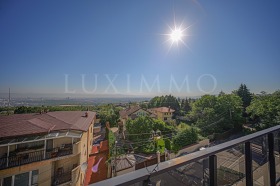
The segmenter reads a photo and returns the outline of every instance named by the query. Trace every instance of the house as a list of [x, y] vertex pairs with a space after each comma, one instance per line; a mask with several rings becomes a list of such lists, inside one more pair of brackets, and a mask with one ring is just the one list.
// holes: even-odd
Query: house
[[95, 121], [96, 112], [68, 111], [60, 111], [58, 112], [52, 112], [37, 114], [18, 114], [6, 116], [0, 116], [0, 185], [38, 185], [42, 186], [57, 185], [84, 185], [85, 171], [87, 167], [87, 163], [92, 146], [93, 138], [93, 125]]
[[157, 117], [157, 119], [167, 122], [171, 122], [173, 121], [172, 116], [173, 118], [173, 113], [176, 111], [174, 110], [169, 107], [157, 107], [159, 108], [154, 108], [148, 109], [148, 111], [156, 115]]
[[[123, 154], [125, 155], [120, 155], [114, 159], [112, 161], [110, 166], [111, 166], [112, 173], [112, 177], [123, 175], [133, 171], [137, 170], [137, 166], [138, 168], [140, 163], [141, 164], [140, 166], [151, 159], [152, 155], [148, 157], [137, 154]], [[114, 166], [115, 168], [115, 169], [113, 168]], [[143, 168], [142, 166], [141, 168]], [[157, 163], [157, 160], [156, 161]]]
[[140, 106], [133, 106], [135, 107], [130, 107], [126, 109], [122, 110], [119, 112], [121, 121], [123, 122], [123, 125], [125, 125], [126, 121], [129, 119], [134, 119], [140, 116], [149, 116], [153, 118], [156, 118], [156, 115], [151, 112], [147, 110], [142, 109]]

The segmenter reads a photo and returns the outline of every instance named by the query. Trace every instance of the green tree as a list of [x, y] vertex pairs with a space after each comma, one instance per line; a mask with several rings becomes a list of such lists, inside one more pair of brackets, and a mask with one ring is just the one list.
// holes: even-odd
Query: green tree
[[[162, 121], [157, 119], [153, 119], [147, 116], [140, 116], [142, 117], [138, 117], [134, 120], [129, 119], [126, 123], [126, 129], [128, 133], [129, 139], [133, 141], [137, 141], [141, 140], [150, 139], [153, 131], [155, 132], [159, 130], [160, 132], [161, 130], [161, 135], [165, 135], [169, 134], [173, 135], [171, 134], [176, 131], [174, 127], [169, 125]], [[129, 135], [132, 134], [134, 135]]]
[[109, 122], [111, 127], [113, 127], [117, 126], [118, 118], [119, 120], [119, 112], [120, 108], [118, 108], [111, 104], [107, 104], [109, 105], [103, 105], [99, 107], [97, 112], [99, 113], [100, 120], [101, 124], [106, 124], [104, 123]]
[[175, 115], [179, 114], [180, 109], [180, 105], [176, 97], [175, 97], [171, 95], [166, 95], [164, 96], [159, 96], [161, 97], [155, 96], [157, 97], [152, 98], [148, 104], [149, 109], [150, 108], [159, 107], [169, 107], [175, 110]]
[[185, 113], [189, 113], [191, 110], [191, 106], [188, 98], [184, 99], [182, 99], [181, 102], [181, 111], [182, 109]]
[[215, 133], [219, 133], [235, 128], [241, 131], [242, 117], [242, 103], [241, 98], [233, 94], [225, 94], [217, 97], [213, 95], [206, 95], [197, 100], [193, 103], [192, 110], [189, 114], [189, 117], [193, 119], [194, 125], [201, 129], [202, 134], [205, 136]]
[[[129, 139], [133, 141], [146, 140], [150, 139], [152, 135], [153, 125], [153, 119], [149, 117], [145, 116], [140, 116], [142, 117], [138, 117], [134, 120], [128, 119], [126, 123], [126, 131], [127, 129]], [[143, 135], [140, 135], [141, 134]]]
[[164, 140], [165, 144], [165, 148], [168, 150], [172, 150], [172, 144], [170, 139], [166, 138]]
[[280, 124], [280, 92], [279, 90], [271, 94], [262, 94], [257, 96], [255, 95], [249, 107], [247, 107], [247, 113], [250, 114], [251, 119], [255, 122], [257, 130], [261, 130], [267, 128]]
[[186, 129], [181, 132], [178, 133], [173, 139], [173, 149], [176, 153], [177, 152], [184, 147], [188, 145], [190, 145], [197, 142], [198, 138], [198, 134], [196, 130], [193, 128], [189, 128], [191, 129]]
[[243, 104], [243, 108], [246, 109], [246, 106], [247, 108], [250, 104], [252, 99], [252, 95], [249, 90], [245, 84], [241, 84], [239, 88], [236, 92], [236, 93], [242, 100]]

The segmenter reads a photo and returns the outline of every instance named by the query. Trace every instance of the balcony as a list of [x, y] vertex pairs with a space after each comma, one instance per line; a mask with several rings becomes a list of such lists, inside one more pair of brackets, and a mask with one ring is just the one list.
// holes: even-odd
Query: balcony
[[23, 151], [19, 152], [15, 151], [11, 153], [9, 157], [1, 157], [0, 160], [0, 170], [3, 169], [19, 166], [26, 164], [54, 158], [66, 156], [74, 153], [73, 152], [72, 144], [64, 144], [63, 146], [59, 148], [55, 148], [47, 150], [46, 151], [42, 150]]
[[68, 173], [64, 173], [56, 175], [53, 180], [54, 180], [52, 184], [53, 186], [57, 186], [71, 181], [72, 173], [73, 172], [66, 172]]
[[189, 185], [213, 186], [220, 185], [233, 185], [237, 186], [248, 185], [280, 185], [280, 159], [279, 155], [280, 147], [280, 125], [261, 131], [233, 140], [211, 147], [167, 161], [122, 175], [93, 184], [90, 186], [115, 185], [133, 185], [137, 186], [144, 185], [174, 185], [178, 186]]
[[80, 153], [81, 151], [81, 145], [80, 141], [74, 144], [73, 145], [73, 155], [76, 155]]

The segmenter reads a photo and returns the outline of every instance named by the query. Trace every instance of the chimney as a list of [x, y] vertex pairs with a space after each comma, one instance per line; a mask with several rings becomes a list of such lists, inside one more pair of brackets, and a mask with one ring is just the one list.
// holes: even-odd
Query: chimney
[[88, 112], [85, 112], [85, 117], [88, 117]]
[[168, 112], [170, 112], [170, 105], [168, 108]]

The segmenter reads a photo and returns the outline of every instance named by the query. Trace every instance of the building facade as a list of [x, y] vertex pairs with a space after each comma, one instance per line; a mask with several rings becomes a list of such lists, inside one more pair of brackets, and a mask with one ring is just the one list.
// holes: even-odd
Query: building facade
[[85, 176], [85, 171], [87, 167], [87, 163], [92, 146], [93, 140], [93, 127], [96, 114], [93, 112], [71, 111], [60, 111], [38, 114], [25, 114], [5, 116], [0, 116], [0, 123], [1, 127], [0, 138], [0, 186], [14, 186], [18, 185], [27, 186], [44, 185], [42, 186], [57, 185], [83, 185]]
[[153, 118], [157, 118], [155, 117], [157, 116], [148, 110], [145, 110], [143, 109], [139, 106], [133, 106], [135, 107], [130, 107], [126, 109], [122, 110], [119, 112], [121, 121], [122, 121], [125, 126], [126, 121], [129, 119], [134, 119], [141, 116], [148, 116]]
[[173, 113], [176, 111], [174, 110], [169, 107], [159, 107], [157, 108], [152, 108], [147, 110], [149, 111], [156, 115], [157, 119], [167, 122], [171, 122], [173, 121], [172, 116], [173, 118]]

